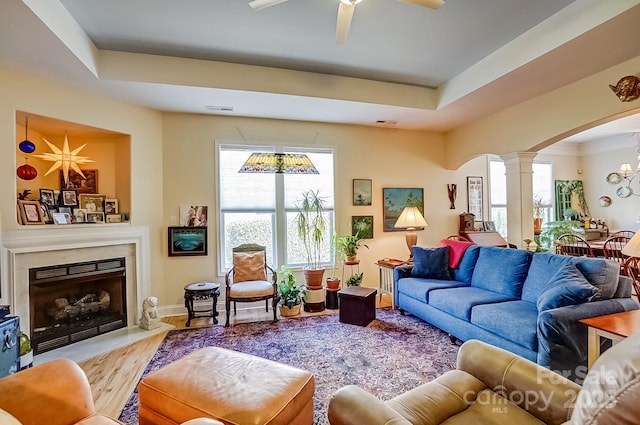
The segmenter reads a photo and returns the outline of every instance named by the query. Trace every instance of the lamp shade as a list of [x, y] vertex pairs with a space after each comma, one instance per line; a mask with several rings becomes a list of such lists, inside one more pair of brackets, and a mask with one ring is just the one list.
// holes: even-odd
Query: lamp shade
[[252, 153], [243, 166], [240, 168], [239, 173], [276, 173], [299, 174], [320, 174], [307, 155], [303, 154], [266, 153]]
[[630, 164], [631, 163], [622, 163], [620, 167], [619, 172], [625, 175], [631, 172], [632, 172], [632, 168]]
[[409, 228], [424, 227], [428, 226], [428, 224], [422, 215], [417, 207], [405, 207], [395, 224], [394, 227], [399, 228]]
[[622, 249], [622, 253], [630, 257], [640, 257], [640, 231], [638, 231], [627, 243]]

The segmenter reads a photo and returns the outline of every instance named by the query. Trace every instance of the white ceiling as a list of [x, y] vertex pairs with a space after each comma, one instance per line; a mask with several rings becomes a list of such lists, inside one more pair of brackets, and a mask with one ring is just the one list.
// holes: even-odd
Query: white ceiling
[[[343, 46], [334, 43], [338, 0], [292, 0], [258, 11], [251, 10], [247, 0], [4, 0], [0, 20], [0, 62], [81, 87], [159, 110], [209, 114], [274, 118], [447, 131], [482, 116], [546, 92], [640, 55], [640, 43], [629, 42], [640, 39], [640, 1], [628, 0], [448, 0], [438, 11], [394, 0], [365, 0], [357, 5], [347, 42]], [[218, 66], [222, 63], [239, 64], [237, 82], [215, 82], [216, 72], [209, 72], [211, 81], [189, 81], [189, 75], [166, 77], [162, 71], [176, 65], [168, 57], [199, 60], [176, 62], [186, 70], [203, 63]], [[160, 55], [157, 69], [136, 72], [145, 54]], [[122, 57], [131, 69], [117, 69], [114, 52], [135, 53]], [[284, 80], [266, 84], [272, 68], [294, 72], [273, 74]], [[90, 48], [83, 50], [82, 44], [74, 43], [78, 34], [88, 36]], [[315, 88], [309, 81], [326, 83]], [[231, 107], [231, 112], [212, 107]]]

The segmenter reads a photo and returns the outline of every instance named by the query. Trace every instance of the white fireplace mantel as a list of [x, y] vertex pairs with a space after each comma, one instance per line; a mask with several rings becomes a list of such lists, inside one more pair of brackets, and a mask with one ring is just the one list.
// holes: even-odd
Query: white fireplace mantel
[[72, 225], [49, 227], [32, 226], [2, 233], [1, 283], [0, 288], [0, 304], [8, 304], [12, 306], [12, 314], [20, 316], [21, 328], [26, 330], [30, 328], [29, 313], [29, 269], [32, 268], [120, 257], [126, 257], [127, 289], [127, 316], [129, 325], [136, 324], [140, 313], [139, 309], [140, 301], [150, 295], [150, 263], [149, 232], [147, 227], [134, 227], [127, 224]]

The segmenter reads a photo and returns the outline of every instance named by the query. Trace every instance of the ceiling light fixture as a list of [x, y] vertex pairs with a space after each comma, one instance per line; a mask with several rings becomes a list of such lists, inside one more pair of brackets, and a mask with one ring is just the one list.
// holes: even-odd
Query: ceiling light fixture
[[274, 173], [297, 174], [320, 174], [306, 154], [265, 153], [252, 153], [243, 166], [240, 168], [239, 173]]

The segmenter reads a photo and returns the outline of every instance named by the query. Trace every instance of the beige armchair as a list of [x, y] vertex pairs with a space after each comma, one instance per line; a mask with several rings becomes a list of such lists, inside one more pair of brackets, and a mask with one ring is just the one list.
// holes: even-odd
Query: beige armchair
[[356, 386], [346, 386], [337, 391], [330, 400], [328, 411], [329, 422], [333, 425], [382, 424], [404, 425], [461, 424], [558, 424], [575, 425], [590, 424], [605, 425], [637, 424], [640, 413], [640, 332], [616, 345], [601, 356], [587, 376], [582, 387], [534, 363], [508, 352], [479, 341], [471, 340], [463, 344], [458, 354], [457, 369], [446, 373], [438, 378], [385, 402]]
[[[5, 425], [111, 425], [122, 424], [121, 421], [96, 413], [90, 386], [84, 371], [75, 363], [70, 360], [63, 359], [48, 362], [0, 379], [0, 424]], [[182, 425], [223, 425], [220, 421], [202, 418], [189, 421]]]

